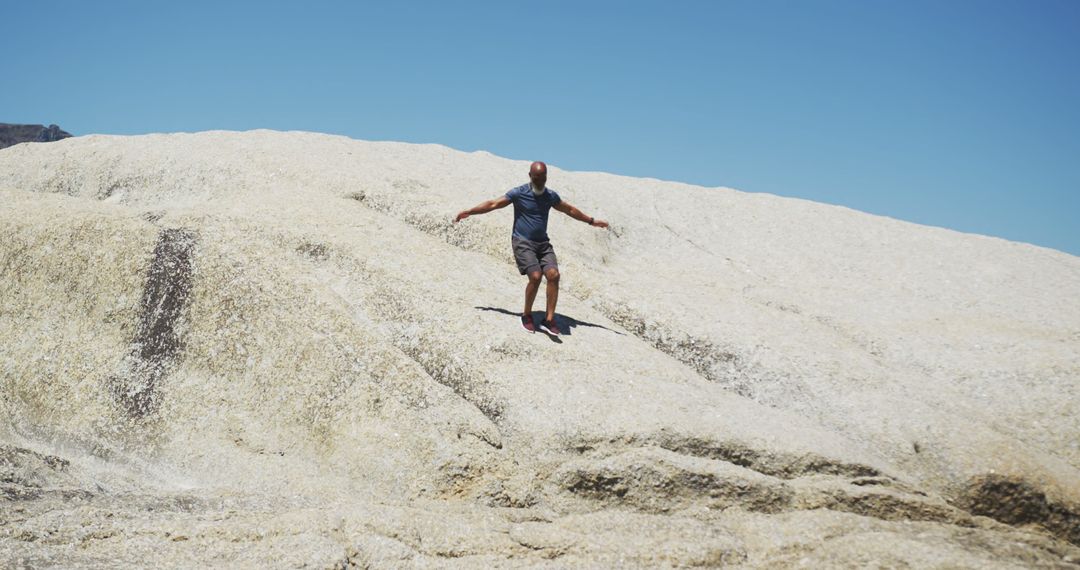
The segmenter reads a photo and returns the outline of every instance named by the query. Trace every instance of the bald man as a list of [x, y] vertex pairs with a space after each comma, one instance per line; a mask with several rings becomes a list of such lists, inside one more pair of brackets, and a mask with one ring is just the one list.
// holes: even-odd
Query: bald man
[[455, 224], [472, 215], [484, 214], [514, 204], [514, 219], [511, 242], [517, 266], [521, 274], [528, 277], [525, 293], [524, 310], [520, 318], [523, 328], [529, 332], [535, 332], [536, 328], [532, 315], [532, 308], [542, 277], [546, 277], [546, 313], [539, 327], [549, 334], [557, 336], [562, 334], [555, 321], [560, 274], [555, 254], [547, 234], [548, 215], [552, 208], [591, 226], [602, 228], [608, 228], [608, 222], [588, 216], [559, 197], [556, 192], [546, 187], [547, 165], [540, 161], [531, 163], [529, 174], [531, 182], [512, 189], [503, 196], [483, 202], [475, 207], [459, 212], [454, 220]]

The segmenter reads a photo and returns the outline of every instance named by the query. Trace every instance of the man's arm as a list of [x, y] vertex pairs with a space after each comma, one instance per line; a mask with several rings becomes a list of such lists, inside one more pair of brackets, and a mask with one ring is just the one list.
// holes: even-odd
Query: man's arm
[[561, 212], [570, 216], [575, 219], [589, 224], [596, 227], [604, 228], [608, 228], [608, 224], [605, 220], [596, 219], [585, 214], [575, 207], [564, 200], [562, 200], [557, 204], [552, 207]]
[[504, 195], [494, 199], [483, 202], [472, 208], [459, 212], [454, 220], [455, 224], [456, 223], [472, 215], [476, 215], [483, 214], [505, 207], [512, 202]]

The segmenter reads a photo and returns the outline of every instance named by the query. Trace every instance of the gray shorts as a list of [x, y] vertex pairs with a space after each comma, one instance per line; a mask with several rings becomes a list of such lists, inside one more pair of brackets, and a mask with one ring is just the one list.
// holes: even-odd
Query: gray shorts
[[556, 256], [550, 241], [535, 242], [512, 236], [512, 247], [519, 272], [523, 275], [537, 271], [545, 271], [549, 268], [558, 268]]

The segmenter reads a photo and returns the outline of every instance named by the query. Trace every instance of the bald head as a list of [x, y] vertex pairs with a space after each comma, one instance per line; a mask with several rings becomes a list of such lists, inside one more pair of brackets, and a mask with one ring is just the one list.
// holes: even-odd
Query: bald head
[[541, 190], [545, 187], [547, 175], [547, 167], [545, 163], [540, 161], [531, 163], [529, 175], [534, 185]]

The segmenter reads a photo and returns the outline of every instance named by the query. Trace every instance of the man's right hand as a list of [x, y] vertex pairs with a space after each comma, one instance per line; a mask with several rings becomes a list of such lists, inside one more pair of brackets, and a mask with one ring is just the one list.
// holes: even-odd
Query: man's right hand
[[512, 202], [505, 196], [501, 196], [497, 198], [483, 202], [472, 208], [459, 212], [454, 220], [454, 224], [472, 215], [484, 214], [508, 205]]

